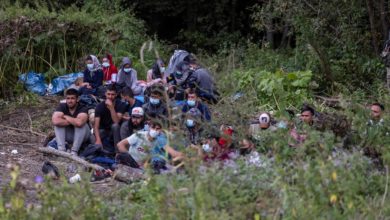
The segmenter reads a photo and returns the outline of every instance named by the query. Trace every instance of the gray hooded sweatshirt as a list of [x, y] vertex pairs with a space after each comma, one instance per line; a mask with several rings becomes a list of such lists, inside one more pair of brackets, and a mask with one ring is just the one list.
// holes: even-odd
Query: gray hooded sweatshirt
[[131, 60], [127, 57], [125, 57], [122, 59], [122, 63], [118, 74], [118, 84], [125, 84], [127, 88], [128, 87], [131, 88], [135, 96], [136, 95], [140, 95], [142, 92], [142, 87], [137, 84], [137, 72], [135, 69], [131, 68], [131, 70], [128, 74], [124, 71], [124, 67], [126, 64], [130, 64], [131, 67], [132, 63]]

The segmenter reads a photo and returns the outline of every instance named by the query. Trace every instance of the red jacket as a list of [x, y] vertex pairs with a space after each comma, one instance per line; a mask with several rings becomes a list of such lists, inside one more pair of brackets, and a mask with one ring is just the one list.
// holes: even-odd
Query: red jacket
[[112, 56], [111, 54], [107, 54], [107, 57], [109, 61], [110, 65], [110, 66], [106, 68], [107, 67], [102, 67], [104, 75], [103, 81], [107, 81], [111, 80], [111, 76], [113, 73], [116, 74], [118, 73], [117, 67], [114, 64], [112, 60]]

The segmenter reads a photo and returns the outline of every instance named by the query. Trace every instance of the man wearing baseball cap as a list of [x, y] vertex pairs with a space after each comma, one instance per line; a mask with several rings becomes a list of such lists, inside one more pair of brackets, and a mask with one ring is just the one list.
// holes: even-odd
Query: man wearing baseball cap
[[136, 107], [132, 109], [131, 113], [130, 120], [123, 122], [121, 126], [120, 132], [121, 138], [122, 140], [130, 136], [137, 131], [142, 130], [143, 130], [145, 125], [144, 126], [145, 119], [144, 114], [144, 110], [140, 107]]

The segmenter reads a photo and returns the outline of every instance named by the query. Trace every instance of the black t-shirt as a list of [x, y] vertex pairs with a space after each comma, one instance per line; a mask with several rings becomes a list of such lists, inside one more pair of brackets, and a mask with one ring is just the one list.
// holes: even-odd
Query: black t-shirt
[[[105, 103], [106, 102], [102, 102], [98, 104], [95, 110], [95, 117], [100, 117], [100, 124], [99, 128], [108, 130], [111, 129], [111, 125], [113, 124], [113, 120], [112, 120], [110, 112]], [[122, 102], [120, 100], [116, 99], [114, 102], [115, 104], [114, 108], [116, 113], [120, 113], [124, 114], [126, 111], [126, 105]]]
[[68, 107], [66, 103], [60, 103], [60, 104], [56, 109], [55, 111], [64, 113], [64, 115], [70, 116], [74, 118], [76, 118], [78, 114], [83, 113], [89, 114], [88, 113], [88, 109], [83, 106], [79, 104], [77, 104], [77, 106], [73, 114], [71, 114]]

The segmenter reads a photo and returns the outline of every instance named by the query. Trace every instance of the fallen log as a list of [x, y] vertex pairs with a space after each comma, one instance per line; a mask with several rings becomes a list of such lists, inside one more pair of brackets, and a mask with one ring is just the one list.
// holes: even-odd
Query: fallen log
[[143, 170], [134, 168], [120, 164], [115, 171], [113, 177], [113, 179], [129, 184], [142, 179], [146, 179], [146, 175], [144, 174]]
[[58, 156], [69, 159], [85, 166], [86, 167], [91, 168], [97, 170], [104, 170], [104, 168], [96, 164], [89, 163], [89, 162], [79, 157], [66, 152], [57, 150], [49, 147], [39, 147], [37, 150], [42, 153], [45, 153]]

